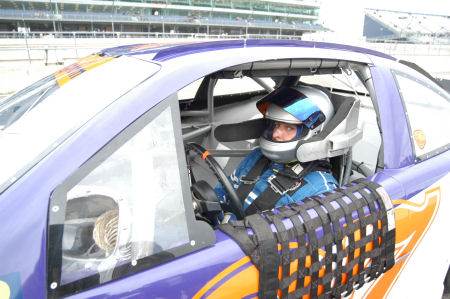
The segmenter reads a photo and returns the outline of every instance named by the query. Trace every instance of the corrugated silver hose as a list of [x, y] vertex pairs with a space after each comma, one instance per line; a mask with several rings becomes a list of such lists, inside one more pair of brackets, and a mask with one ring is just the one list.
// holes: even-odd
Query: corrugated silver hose
[[113, 251], [116, 245], [117, 241], [118, 222], [119, 218], [119, 214], [118, 210], [109, 210], [98, 217], [95, 223], [93, 233], [93, 237], [96, 244], [102, 249], [109, 253]]

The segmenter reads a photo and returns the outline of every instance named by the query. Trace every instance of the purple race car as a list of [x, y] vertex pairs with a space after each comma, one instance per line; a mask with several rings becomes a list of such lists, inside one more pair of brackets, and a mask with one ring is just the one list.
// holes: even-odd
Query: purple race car
[[[450, 200], [450, 158], [449, 143], [450, 95], [436, 80], [414, 65], [371, 50], [335, 44], [280, 40], [235, 40], [194, 43], [135, 45], [106, 49], [82, 59], [6, 98], [0, 104], [0, 298], [257, 298], [329, 298], [346, 296], [374, 298], [437, 298], [450, 290], [450, 241], [448, 237]], [[298, 155], [313, 160], [320, 156], [329, 159], [339, 188], [297, 203], [246, 216], [228, 176], [245, 156], [258, 146], [258, 126], [262, 117], [254, 103], [279, 86], [319, 86], [329, 93], [336, 113], [324, 131], [297, 148]], [[213, 190], [219, 181], [231, 199], [227, 203], [219, 202]], [[217, 217], [224, 210], [232, 211], [239, 220], [221, 225]]]

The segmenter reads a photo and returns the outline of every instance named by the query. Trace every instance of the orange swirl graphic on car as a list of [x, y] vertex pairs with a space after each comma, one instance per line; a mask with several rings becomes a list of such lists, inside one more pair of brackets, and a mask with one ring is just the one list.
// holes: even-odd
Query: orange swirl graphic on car
[[[248, 256], [246, 256], [228, 267], [217, 275], [201, 288], [193, 297], [193, 299], [206, 298], [210, 299], [225, 298], [257, 298], [258, 294], [259, 272], [253, 264]], [[290, 264], [290, 275], [291, 275], [298, 270], [298, 259]], [[293, 281], [289, 287], [289, 292], [295, 291], [297, 281]], [[311, 267], [311, 256], [306, 256], [305, 267]], [[311, 276], [305, 276], [304, 286], [308, 286], [311, 282]], [[298, 248], [298, 242], [290, 242], [289, 247], [292, 248]], [[318, 250], [320, 257], [325, 258], [325, 251], [319, 248]], [[325, 266], [319, 272], [319, 277], [323, 277], [325, 274]], [[282, 275], [282, 268], [280, 265], [279, 272], [279, 278], [281, 281]], [[323, 286], [319, 285], [319, 293], [323, 293]], [[309, 294], [302, 297], [306, 299], [310, 298]], [[281, 250], [281, 244], [278, 244], [278, 250]], [[281, 291], [279, 290], [279, 296], [281, 296]]]
[[[247, 256], [234, 263], [221, 272], [212, 279], [193, 296], [193, 299], [206, 298], [212, 298], [239, 297], [241, 298], [258, 292], [257, 286], [258, 278], [258, 271], [248, 256]], [[237, 278], [238, 283], [236, 286], [236, 279]], [[226, 289], [230, 287], [233, 289]]]
[[401, 273], [409, 261], [412, 255], [432, 224], [439, 209], [439, 205], [441, 200], [441, 191], [440, 186], [436, 188], [426, 191], [422, 202], [417, 202], [399, 199], [393, 201], [393, 205], [400, 205], [395, 208], [396, 228], [396, 238], [395, 255], [396, 263], [390, 270], [383, 274], [377, 279], [373, 281], [362, 298], [383, 298], [387, 297], [392, 288], [397, 281]]
[[93, 54], [86, 57], [80, 59], [76, 62], [59, 70], [54, 73], [54, 76], [59, 86], [64, 85], [72, 79], [78, 76], [84, 72], [90, 70], [111, 60], [115, 57], [102, 56]]
[[[396, 230], [396, 243], [394, 256], [397, 262], [391, 269], [372, 282], [364, 294], [362, 298], [382, 298], [387, 296], [398, 278], [400, 274], [431, 225], [439, 208], [441, 197], [441, 192], [440, 187], [425, 192], [423, 202], [417, 202], [405, 200], [397, 200], [393, 201], [393, 205], [399, 205], [395, 208]], [[249, 257], [247, 256], [228, 267], [217, 275], [206, 284], [195, 294], [194, 299], [203, 298], [257, 298], [258, 292], [259, 273], [256, 267], [252, 263]], [[290, 270], [291, 274], [298, 270], [298, 262], [293, 261], [290, 266]], [[311, 276], [305, 276], [304, 286], [308, 286], [311, 282]], [[305, 267], [310, 267], [312, 262], [309, 255], [306, 259]], [[289, 287], [289, 292], [296, 290], [296, 280]], [[360, 231], [355, 231], [355, 241], [360, 240]], [[289, 248], [297, 248], [299, 243], [291, 242]], [[370, 264], [371, 259], [367, 259], [364, 263], [364, 269]], [[326, 269], [322, 269], [319, 273], [319, 278], [324, 275]], [[325, 257], [325, 251], [319, 250], [320, 257]], [[318, 294], [322, 293], [323, 286], [319, 286]], [[305, 295], [302, 299], [309, 299], [310, 295]], [[281, 279], [282, 270], [280, 266], [279, 277]], [[373, 244], [366, 244], [371, 246], [366, 249], [370, 251]], [[353, 268], [354, 272], [358, 272], [359, 268]], [[346, 277], [343, 277], [342, 283], [345, 283]], [[343, 243], [344, 249], [346, 245], [344, 238]], [[277, 249], [281, 250], [281, 245], [279, 244]], [[356, 294], [354, 290], [350, 298]]]

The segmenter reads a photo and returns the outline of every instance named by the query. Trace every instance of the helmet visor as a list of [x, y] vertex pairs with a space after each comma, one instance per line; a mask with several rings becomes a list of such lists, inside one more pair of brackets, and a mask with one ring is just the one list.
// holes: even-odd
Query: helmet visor
[[270, 104], [275, 104], [305, 124], [308, 128], [313, 129], [325, 121], [325, 115], [315, 103], [311, 99], [301, 92], [291, 87], [280, 87], [262, 99], [257, 103], [257, 107], [263, 115], [265, 115]]
[[308, 134], [309, 130], [309, 128], [304, 124], [298, 124], [296, 125], [297, 129], [295, 137], [289, 140], [283, 141], [275, 141], [273, 138], [273, 134], [275, 129], [275, 125], [276, 121], [268, 119], [268, 122], [265, 130], [263, 132], [261, 136], [267, 140], [277, 142], [290, 142], [294, 140], [299, 140], [303, 138]]

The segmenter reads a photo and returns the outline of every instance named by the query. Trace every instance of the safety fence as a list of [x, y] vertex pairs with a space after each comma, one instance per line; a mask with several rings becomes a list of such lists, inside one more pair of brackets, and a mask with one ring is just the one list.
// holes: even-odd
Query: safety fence
[[[187, 41], [199, 41], [233, 39], [248, 39], [252, 38], [267, 39], [282, 39], [301, 40], [300, 36], [278, 35], [260, 35], [256, 34], [234, 35], [213, 35], [189, 33], [151, 32], [69, 32], [0, 32], [0, 99], [2, 94], [8, 94], [20, 88], [22, 83], [38, 79], [38, 74], [48, 73], [61, 67], [72, 63], [78, 59], [106, 48], [132, 44], [161, 43]], [[447, 63], [450, 54], [450, 45], [438, 44], [425, 44], [395, 43], [383, 41], [375, 42], [367, 42], [362, 40], [344, 41], [321, 39], [315, 41], [344, 43], [349, 45], [367, 48], [385, 53], [395, 57], [415, 62], [420, 65], [439, 78], [450, 78], [450, 70]]]
[[[209, 40], [232, 39], [247, 39], [251, 38], [266, 39], [291, 39], [300, 40], [301, 36], [256, 34], [230, 35], [222, 34], [216, 35], [201, 33], [145, 32], [0, 32], [0, 62], [26, 60], [30, 63], [37, 61], [48, 63], [57, 63], [66, 60], [76, 59], [104, 48], [137, 43], [158, 43], [177, 40]], [[353, 40], [343, 42], [353, 46], [358, 46], [375, 50], [394, 56], [405, 55], [424, 56], [450, 56], [450, 44], [419, 44], [387, 41], [367, 42], [363, 40]], [[331, 40], [320, 40], [326, 42], [339, 42]]]

